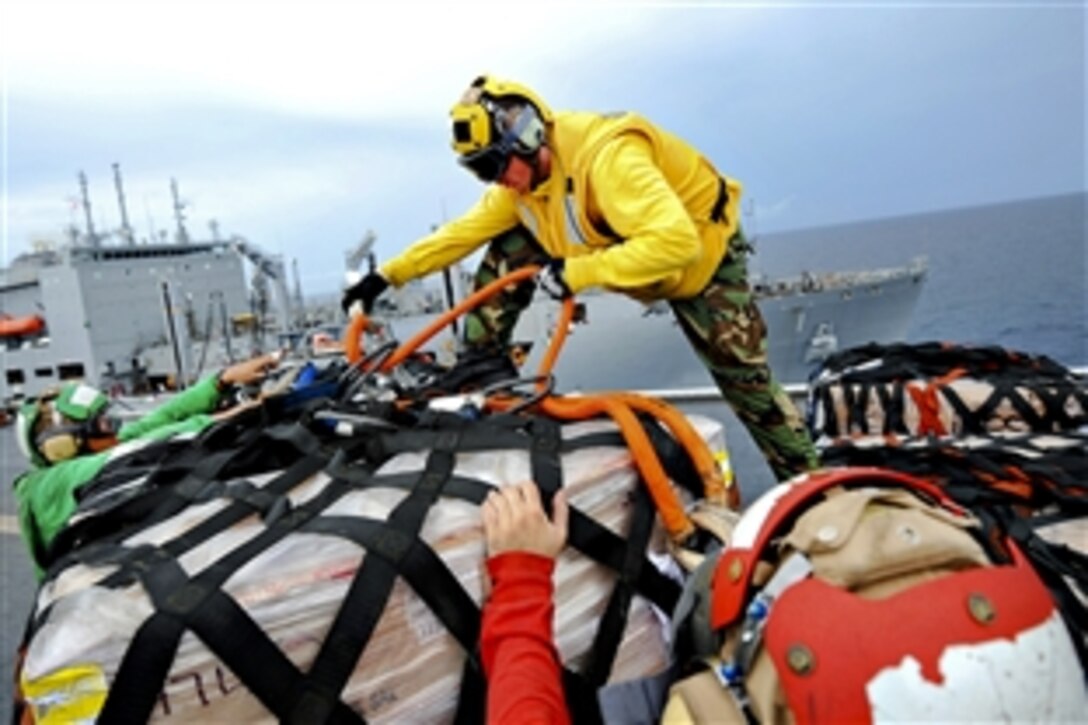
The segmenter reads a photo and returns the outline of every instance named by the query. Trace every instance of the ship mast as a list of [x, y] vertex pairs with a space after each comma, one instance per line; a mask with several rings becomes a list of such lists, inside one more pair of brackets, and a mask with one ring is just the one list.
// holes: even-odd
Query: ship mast
[[180, 199], [176, 179], [171, 178], [171, 187], [175, 217], [177, 224], [177, 231], [176, 235], [177, 243], [181, 245], [187, 245], [190, 241], [189, 235], [184, 223], [185, 219], [184, 214], [184, 205]]
[[303, 324], [302, 320], [305, 316], [305, 307], [301, 284], [298, 262], [298, 258], [293, 258], [292, 262], [294, 281], [294, 296], [295, 314], [300, 318], [298, 323]]
[[112, 165], [122, 223], [121, 230], [122, 237], [128, 246], [135, 246], [135, 240], [133, 230], [129, 222], [119, 164], [114, 162]]
[[91, 247], [98, 248], [100, 245], [98, 236], [94, 229], [90, 203], [89, 199], [87, 179], [85, 173], [81, 170], [78, 176], [81, 192], [82, 203], [85, 215], [87, 231], [87, 238]]

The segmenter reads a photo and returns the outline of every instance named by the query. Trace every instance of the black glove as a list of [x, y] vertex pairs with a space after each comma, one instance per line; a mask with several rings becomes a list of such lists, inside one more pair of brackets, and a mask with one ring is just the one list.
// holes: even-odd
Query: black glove
[[356, 301], [361, 301], [365, 314], [370, 314], [374, 306], [375, 301], [389, 286], [389, 282], [381, 275], [377, 273], [369, 273], [358, 282], [344, 292], [341, 302], [342, 309], [346, 315], [350, 307]]
[[572, 296], [572, 292], [566, 283], [564, 277], [564, 261], [560, 259], [553, 259], [543, 265], [534, 277], [537, 286], [554, 299], [560, 301]]

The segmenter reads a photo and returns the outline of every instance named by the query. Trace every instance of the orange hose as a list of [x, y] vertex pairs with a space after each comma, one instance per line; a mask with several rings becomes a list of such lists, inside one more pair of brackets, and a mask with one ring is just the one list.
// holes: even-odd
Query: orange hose
[[562, 420], [581, 420], [605, 413], [615, 421], [645, 482], [667, 532], [675, 542], [682, 542], [694, 532], [695, 527], [688, 516], [659, 459], [648, 436], [629, 405], [618, 396], [589, 396], [576, 398], [549, 397], [541, 400], [541, 410], [552, 417]]
[[550, 339], [549, 346], [544, 355], [539, 366], [537, 375], [542, 379], [537, 383], [538, 391], [544, 390], [547, 384], [546, 379], [551, 373], [562, 347], [565, 342], [573, 316], [574, 305], [573, 298], [566, 298], [562, 304], [560, 317]]
[[367, 329], [369, 321], [365, 314], [358, 313], [351, 316], [344, 333], [343, 342], [345, 356], [349, 363], [354, 365], [362, 359], [364, 352], [362, 344], [362, 337], [365, 330]]
[[518, 269], [494, 281], [473, 293], [453, 307], [440, 315], [423, 329], [394, 351], [381, 367], [381, 371], [388, 371], [405, 360], [420, 347], [455, 319], [478, 306], [503, 288], [532, 277], [539, 270], [539, 266], [531, 265]]
[[705, 442], [685, 415], [674, 407], [660, 400], [630, 393], [616, 393], [618, 397], [633, 409], [648, 413], [664, 424], [688, 454], [703, 484], [705, 498], [712, 503], [727, 505], [735, 510], [739, 510], [740, 504], [739, 490], [735, 485], [727, 487], [717, 463]]

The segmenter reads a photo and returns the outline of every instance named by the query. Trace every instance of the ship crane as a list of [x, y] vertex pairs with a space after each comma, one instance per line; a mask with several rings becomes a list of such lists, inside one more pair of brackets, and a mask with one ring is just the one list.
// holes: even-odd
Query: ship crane
[[356, 282], [362, 276], [357, 270], [365, 259], [368, 263], [368, 272], [374, 273], [376, 265], [375, 257], [372, 250], [377, 239], [376, 234], [369, 228], [359, 242], [354, 246], [345, 251], [345, 267], [348, 277], [348, 285]]
[[287, 275], [282, 258], [278, 255], [272, 255], [268, 254], [241, 236], [235, 235], [229, 239], [230, 246], [249, 260], [263, 276], [272, 281], [275, 287], [275, 294], [279, 309], [279, 324], [280, 332], [287, 333], [291, 331], [294, 318], [292, 307], [292, 300], [287, 290]]

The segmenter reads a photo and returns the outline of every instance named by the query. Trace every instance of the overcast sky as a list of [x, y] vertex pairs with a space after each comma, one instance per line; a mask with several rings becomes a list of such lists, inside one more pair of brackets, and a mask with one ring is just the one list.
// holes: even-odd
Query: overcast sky
[[336, 289], [343, 279], [343, 252], [372, 227], [383, 259], [470, 205], [482, 187], [455, 164], [448, 142], [448, 108], [470, 80], [485, 71], [533, 85], [556, 109], [636, 110], [685, 137], [745, 185], [750, 225], [767, 232], [1085, 190], [1085, 8], [1082, 2], [794, 3], [717, 4], [385, 2], [131, 3], [0, 0], [0, 52], [3, 62], [3, 257], [9, 260], [39, 238], [63, 239], [66, 225], [83, 223], [77, 172], [87, 172], [96, 228], [110, 231], [120, 223], [110, 164], [122, 165], [130, 220], [139, 238], [173, 228], [169, 179], [179, 183], [192, 237], [209, 238], [208, 221], [299, 263], [307, 293]]

